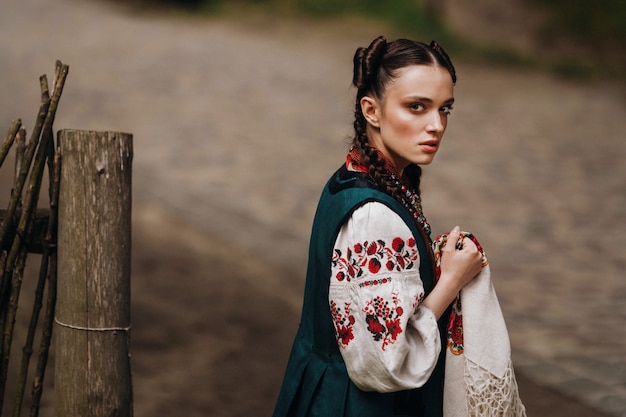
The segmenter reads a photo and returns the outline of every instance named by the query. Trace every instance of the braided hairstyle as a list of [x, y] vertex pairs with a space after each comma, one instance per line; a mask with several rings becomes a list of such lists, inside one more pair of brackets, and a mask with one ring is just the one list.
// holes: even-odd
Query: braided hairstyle
[[[357, 150], [368, 168], [370, 176], [381, 189], [401, 202], [401, 189], [390, 180], [390, 174], [385, 168], [385, 162], [370, 144], [366, 132], [367, 122], [363, 114], [361, 106], [361, 99], [365, 96], [372, 96], [379, 100], [383, 98], [388, 84], [396, 77], [399, 70], [410, 65], [424, 65], [439, 66], [446, 69], [450, 73], [453, 83], [456, 83], [456, 75], [454, 67], [450, 59], [443, 49], [434, 41], [427, 45], [421, 42], [404, 39], [399, 39], [388, 43], [384, 37], [380, 36], [372, 41], [367, 48], [359, 47], [354, 56], [354, 67], [353, 84], [357, 89], [354, 125], [355, 134], [352, 143], [352, 147]], [[410, 164], [404, 170], [411, 184], [419, 194], [421, 168], [415, 164]]]

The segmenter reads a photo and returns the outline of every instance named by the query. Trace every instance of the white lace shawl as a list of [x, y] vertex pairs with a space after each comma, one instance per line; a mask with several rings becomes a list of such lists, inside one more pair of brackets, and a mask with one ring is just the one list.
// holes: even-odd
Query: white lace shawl
[[[462, 347], [451, 348], [451, 340], [448, 340], [448, 350], [446, 354], [446, 369], [444, 389], [444, 417], [526, 417], [526, 412], [520, 398], [512, 363], [509, 337], [503, 316], [490, 276], [490, 268], [483, 251], [483, 267], [479, 275], [461, 290], [459, 303], [462, 320]], [[437, 255], [445, 238], [444, 234], [435, 240], [434, 248], [437, 262], [441, 259]]]

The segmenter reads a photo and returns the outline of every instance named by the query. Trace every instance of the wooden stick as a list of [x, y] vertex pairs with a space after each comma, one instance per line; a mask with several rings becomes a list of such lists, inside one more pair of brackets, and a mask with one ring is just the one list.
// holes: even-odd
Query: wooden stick
[[11, 291], [6, 312], [4, 328], [2, 334], [2, 357], [0, 357], [1, 364], [0, 383], [0, 408], [3, 404], [3, 399], [5, 393], [9, 361], [17, 308], [17, 304], [23, 276], [27, 254], [25, 249], [20, 252], [18, 257], [14, 262], [14, 268], [11, 275]]
[[[5, 217], [0, 224], [0, 248], [5, 247], [7, 243], [9, 225], [12, 221], [21, 199], [22, 192], [35, 152], [41, 134], [51, 101], [49, 94], [46, 76], [42, 75], [40, 78], [40, 84], [42, 91], [42, 102], [36, 119], [36, 123], [29, 143], [25, 152], [24, 159], [22, 166], [13, 189]], [[0, 271], [0, 306], [1, 306], [8, 287], [8, 283], [4, 276], [4, 271]], [[11, 263], [7, 263], [10, 268]]]
[[15, 171], [13, 188], [17, 187], [17, 180], [18, 176], [21, 171], [21, 168], [24, 161], [24, 157], [27, 149], [26, 142], [26, 129], [21, 128], [18, 133], [16, 137], [17, 146], [16, 150], [15, 167]]
[[17, 119], [12, 122], [5, 140], [0, 148], [0, 167], [2, 166], [5, 159], [11, 147], [15, 140], [15, 138], [19, 131], [21, 127], [21, 119]]
[[58, 202], [60, 185], [61, 167], [62, 160], [60, 154], [55, 154], [53, 166], [52, 197], [50, 203], [50, 219], [46, 241], [48, 244], [43, 246], [48, 248], [50, 260], [49, 264], [48, 285], [48, 296], [46, 310], [44, 318], [42, 337], [40, 343], [39, 357], [33, 385], [32, 394], [31, 417], [37, 417], [39, 412], [39, 405], [43, 390], [43, 385], [53, 329], [56, 303], [57, 285], [57, 253], [56, 248], [58, 220]]
[[[37, 209], [34, 221], [32, 234], [28, 237], [29, 249], [29, 253], [39, 254], [43, 253], [43, 247], [45, 243], [45, 237], [50, 211], [47, 207], [41, 209]], [[0, 251], [6, 251], [10, 250], [13, 241], [15, 237], [15, 222], [9, 225], [7, 242], [10, 242], [4, 247], [0, 248]], [[2, 221], [6, 215], [6, 210], [0, 210], [0, 221]], [[21, 216], [21, 210], [18, 210], [15, 215], [16, 219]]]
[[26, 339], [22, 352], [22, 361], [21, 361], [16, 394], [13, 411], [13, 417], [19, 417], [21, 409], [27, 380], [28, 374], [28, 369], [33, 351], [33, 345], [37, 326], [42, 306], [46, 280], [48, 274], [49, 262], [49, 258], [48, 253], [41, 257], [41, 262], [37, 286]]
[[[38, 283], [36, 290], [27, 337], [24, 347], [18, 382], [18, 386], [13, 411], [13, 417], [20, 416], [28, 373], [28, 369], [32, 353], [35, 334], [43, 302], [43, 298], [46, 279], [50, 280], [50, 274], [56, 275], [56, 258], [53, 265], [54, 271], [50, 270], [51, 259], [56, 250], [56, 237], [58, 196], [60, 181], [60, 158], [58, 154], [48, 159], [54, 161], [51, 165], [53, 169], [50, 184], [51, 199], [47, 225], [42, 252]], [[43, 369], [38, 368], [38, 372], [34, 384], [41, 386], [47, 361], [52, 325], [52, 319], [46, 315], [44, 326], [42, 343], [48, 343], [39, 349], [45, 352], [45, 357]], [[37, 402], [37, 410], [42, 391], [40, 387], [36, 392], [33, 388], [33, 402]], [[54, 146], [48, 150], [54, 152]], [[48, 291], [50, 296], [50, 287]], [[53, 298], [56, 299], [56, 293]]]

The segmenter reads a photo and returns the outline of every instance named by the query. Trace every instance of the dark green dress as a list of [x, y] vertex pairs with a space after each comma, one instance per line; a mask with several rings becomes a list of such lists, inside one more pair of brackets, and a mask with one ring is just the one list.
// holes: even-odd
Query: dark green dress
[[[349, 171], [343, 166], [333, 175], [324, 188], [315, 216], [309, 250], [309, 258], [301, 322], [294, 342], [281, 389], [273, 417], [369, 417], [414, 416], [441, 417], [443, 404], [444, 347], [429, 381], [422, 388], [392, 393], [367, 392], [359, 389], [350, 380], [336, 340], [328, 299], [333, 247], [341, 227], [355, 210], [366, 203], [375, 201], [385, 204], [400, 216], [412, 232], [417, 243], [420, 257], [420, 275], [427, 295], [433, 287], [432, 261], [423, 238], [408, 211], [393, 198], [378, 190], [367, 174]], [[445, 343], [445, 324], [448, 320], [444, 317], [439, 322], [442, 343]]]

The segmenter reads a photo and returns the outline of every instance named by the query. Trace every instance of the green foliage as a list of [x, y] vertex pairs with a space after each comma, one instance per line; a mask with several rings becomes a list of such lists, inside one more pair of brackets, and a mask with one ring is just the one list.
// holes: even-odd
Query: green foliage
[[398, 29], [414, 33], [418, 32], [422, 33], [427, 32], [443, 32], [441, 22], [418, 5], [417, 0], [396, 0], [384, 2], [379, 0], [300, 0], [302, 11], [321, 16], [332, 16], [352, 14], [375, 18], [390, 23]]
[[528, 0], [533, 4], [543, 8], [550, 13], [548, 33], [563, 33], [581, 40], [591, 41], [617, 37], [623, 40], [626, 36], [626, 1], [622, 0]]
[[556, 52], [557, 56], [551, 67], [552, 71], [568, 78], [589, 78], [595, 75], [603, 74], [612, 77], [623, 78], [626, 70], [626, 17], [626, 0], [526, 0], [531, 7], [537, 7], [546, 11], [548, 17], [545, 25], [540, 35], [548, 48], [562, 48]]
[[556, 74], [568, 79], [580, 79], [582, 80], [591, 78], [594, 74], [594, 69], [591, 67], [578, 62], [568, 61], [564, 61], [558, 62], [552, 66], [551, 70]]

